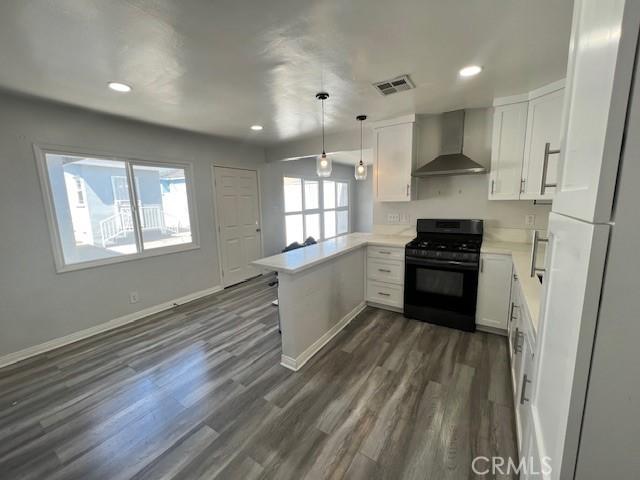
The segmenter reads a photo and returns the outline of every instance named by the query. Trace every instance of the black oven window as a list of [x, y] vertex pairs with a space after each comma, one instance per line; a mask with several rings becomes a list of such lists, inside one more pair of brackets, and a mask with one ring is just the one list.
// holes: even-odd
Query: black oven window
[[416, 290], [420, 292], [439, 295], [443, 295], [455, 297], [463, 297], [463, 286], [464, 274], [459, 272], [455, 272], [431, 269], [423, 268], [416, 268]]

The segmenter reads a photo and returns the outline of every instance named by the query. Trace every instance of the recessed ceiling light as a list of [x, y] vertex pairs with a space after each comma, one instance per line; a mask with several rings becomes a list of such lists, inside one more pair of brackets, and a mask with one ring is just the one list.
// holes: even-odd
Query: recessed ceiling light
[[263, 130], [263, 126], [259, 125], [253, 125], [249, 128], [254, 131], [259, 131]]
[[123, 83], [117, 82], [108, 82], [108, 87], [113, 90], [122, 93], [126, 93], [131, 91], [133, 89], [128, 85]]
[[473, 76], [478, 74], [482, 71], [482, 67], [476, 65], [473, 65], [462, 68], [459, 72], [460, 76], [464, 77], [468, 77]]

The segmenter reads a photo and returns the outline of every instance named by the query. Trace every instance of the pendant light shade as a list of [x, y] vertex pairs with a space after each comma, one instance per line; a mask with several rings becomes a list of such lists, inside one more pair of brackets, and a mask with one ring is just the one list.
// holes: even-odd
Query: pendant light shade
[[359, 115], [355, 118], [360, 122], [361, 128], [361, 141], [360, 156], [360, 160], [355, 166], [355, 172], [354, 170], [355, 179], [359, 181], [364, 181], [367, 177], [367, 168], [363, 161], [363, 121], [367, 119], [367, 115]]
[[330, 158], [326, 156], [325, 147], [324, 117], [324, 100], [329, 99], [329, 94], [325, 92], [321, 92], [316, 94], [316, 98], [320, 100], [322, 105], [322, 153], [317, 159], [317, 175], [320, 177], [330, 177], [332, 170], [332, 162]]

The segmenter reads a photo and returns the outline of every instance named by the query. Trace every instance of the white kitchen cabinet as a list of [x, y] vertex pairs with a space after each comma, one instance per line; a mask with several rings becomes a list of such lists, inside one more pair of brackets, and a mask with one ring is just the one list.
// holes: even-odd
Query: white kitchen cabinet
[[536, 343], [537, 347], [536, 364], [531, 394], [531, 413], [536, 430], [539, 454], [550, 458], [555, 478], [573, 478], [572, 472], [575, 465], [592, 351], [598, 313], [607, 246], [610, 230], [610, 225], [594, 225], [551, 212], [549, 216], [548, 243], [545, 258], [545, 269], [549, 274], [545, 275]]
[[520, 452], [523, 446], [523, 441], [528, 432], [531, 428], [531, 412], [530, 405], [531, 401], [533, 376], [534, 372], [535, 346], [530, 329], [525, 324], [520, 336], [519, 353], [521, 358], [519, 370], [517, 377], [515, 403], [515, 407], [517, 432], [517, 439]]
[[510, 309], [510, 304], [509, 306], [512, 269], [513, 269], [511, 255], [489, 254], [482, 253], [480, 261], [476, 314], [476, 325], [488, 327], [502, 331], [506, 336], [508, 325], [507, 321]]
[[370, 246], [367, 249], [366, 278], [367, 278], [366, 289], [366, 300], [378, 307], [390, 307], [394, 311], [402, 310], [404, 303], [404, 248], [392, 247]]
[[528, 106], [528, 102], [522, 102], [496, 106], [494, 110], [491, 161], [491, 171], [489, 177], [489, 200], [518, 200], [521, 188], [521, 178], [524, 148], [526, 133]]
[[565, 102], [562, 127], [562, 139], [560, 158], [560, 176], [552, 211], [594, 223], [604, 223], [610, 221], [624, 130], [638, 34], [637, 17], [639, 8], [637, 3], [622, 0], [598, 1], [575, 0], [574, 13], [567, 71]]
[[519, 324], [519, 320], [521, 313], [521, 308], [520, 285], [518, 278], [514, 270], [512, 274], [509, 306], [508, 327], [507, 329], [508, 333], [510, 357], [512, 357], [514, 353], [513, 333]]
[[525, 200], [552, 199], [554, 195], [554, 187], [542, 189], [543, 175], [547, 184], [557, 183], [557, 175], [564, 92], [564, 80], [560, 80], [523, 95], [495, 99], [492, 144], [491, 171], [489, 178], [489, 200]]
[[557, 176], [560, 141], [560, 132], [564, 93], [564, 82], [562, 81], [545, 88], [545, 92], [536, 93], [532, 92], [528, 107], [527, 126], [522, 171], [522, 188], [520, 199], [528, 200], [553, 199], [555, 187], [551, 186], [543, 188], [543, 182], [547, 185], [557, 183]]
[[407, 202], [415, 198], [415, 179], [411, 176], [415, 166], [416, 150], [415, 127], [415, 114], [400, 118], [381, 122], [374, 125], [374, 180], [376, 200], [382, 202]]

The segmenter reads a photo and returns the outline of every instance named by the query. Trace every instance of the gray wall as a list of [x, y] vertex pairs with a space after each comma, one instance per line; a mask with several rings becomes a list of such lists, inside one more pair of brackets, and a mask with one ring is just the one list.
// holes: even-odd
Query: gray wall
[[[216, 164], [261, 169], [265, 165], [263, 149], [206, 136], [144, 124], [51, 103], [0, 93], [0, 242], [0, 356], [90, 327], [124, 315], [220, 284], [214, 217], [211, 165]], [[60, 274], [55, 271], [51, 244], [32, 144], [39, 143], [78, 147], [142, 158], [191, 162], [194, 167], [195, 194], [201, 248], [194, 250]], [[139, 291], [140, 302], [131, 306], [128, 301], [130, 290]]]
[[[461, 175], [423, 178], [418, 180], [418, 197], [416, 201], [401, 203], [384, 203], [374, 202], [373, 224], [387, 224], [387, 214], [392, 213], [407, 214], [409, 219], [407, 226], [415, 226], [415, 218], [484, 218], [486, 227], [525, 229], [525, 215], [536, 214], [536, 229], [546, 230], [550, 207], [542, 205], [534, 206], [532, 201], [488, 201], [488, 175]], [[490, 170], [492, 124], [493, 112], [491, 108], [466, 109], [463, 153]], [[417, 158], [418, 167], [428, 163], [438, 154], [439, 142], [438, 116], [419, 114], [417, 126], [418, 147]]]
[[354, 217], [353, 230], [357, 232], [371, 232], [373, 227], [373, 185], [372, 181], [373, 175], [373, 166], [367, 166], [367, 176], [366, 180], [356, 182], [355, 200], [356, 210]]
[[[284, 202], [283, 177], [288, 176], [316, 179], [316, 160], [307, 158], [298, 160], [269, 162], [261, 173], [261, 183], [263, 206], [263, 217], [264, 251], [265, 255], [277, 254], [285, 247]], [[350, 208], [350, 231], [357, 230], [360, 211], [358, 188], [359, 186], [354, 177], [354, 167], [333, 162], [331, 179], [349, 180]]]

